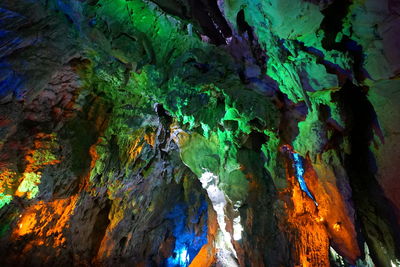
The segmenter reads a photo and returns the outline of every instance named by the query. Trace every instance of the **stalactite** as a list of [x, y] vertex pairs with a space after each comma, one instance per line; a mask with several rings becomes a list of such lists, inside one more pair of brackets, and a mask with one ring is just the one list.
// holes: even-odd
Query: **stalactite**
[[398, 116], [400, 59], [399, 46], [400, 19], [397, 1], [292, 0], [2, 0], [0, 4], [0, 266], [282, 266], [400, 266], [400, 242], [399, 153]]

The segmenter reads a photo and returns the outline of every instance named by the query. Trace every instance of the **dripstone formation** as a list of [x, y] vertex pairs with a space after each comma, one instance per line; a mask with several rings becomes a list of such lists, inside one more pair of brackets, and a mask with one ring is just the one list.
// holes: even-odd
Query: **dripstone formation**
[[213, 266], [374, 267], [400, 267], [400, 0], [0, 0], [0, 266], [174, 266], [209, 267]]

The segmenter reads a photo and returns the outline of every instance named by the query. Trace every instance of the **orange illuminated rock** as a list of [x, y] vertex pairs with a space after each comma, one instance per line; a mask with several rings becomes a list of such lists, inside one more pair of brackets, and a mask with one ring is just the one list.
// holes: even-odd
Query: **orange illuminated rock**
[[[338, 251], [348, 260], [354, 263], [360, 256], [354, 224], [354, 219], [350, 216], [352, 211], [344, 201], [342, 195], [336, 185], [336, 179], [331, 169], [318, 161], [311, 166], [310, 160], [306, 159], [304, 179], [309, 189], [315, 197], [317, 204], [310, 199], [305, 192], [302, 191], [294, 174], [292, 163], [288, 159], [287, 168], [287, 178], [289, 186], [285, 190], [280, 193], [282, 199], [286, 199], [285, 205], [287, 216], [287, 220], [291, 226], [283, 226], [286, 222], [282, 221], [282, 225], [291, 237], [295, 245], [294, 252], [298, 257], [298, 266], [329, 266], [329, 246], [333, 246]], [[286, 200], [288, 195], [291, 200]]]
[[50, 202], [45, 202], [41, 201], [27, 209], [21, 216], [13, 232], [13, 239], [19, 239], [26, 235], [34, 235], [34, 240], [25, 244], [25, 249], [29, 250], [29, 247], [33, 245], [38, 246], [42, 245], [51, 246], [55, 248], [59, 248], [65, 243], [66, 239], [64, 235], [64, 229], [69, 227], [68, 221], [74, 210], [78, 197], [77, 195], [65, 199], [61, 199]]
[[213, 208], [209, 208], [208, 215], [208, 232], [207, 237], [208, 243], [204, 245], [196, 256], [193, 260], [189, 266], [192, 267], [206, 267], [213, 266], [213, 265], [216, 261], [216, 256], [215, 239], [217, 234], [218, 228], [218, 226], [216, 214], [212, 209]]

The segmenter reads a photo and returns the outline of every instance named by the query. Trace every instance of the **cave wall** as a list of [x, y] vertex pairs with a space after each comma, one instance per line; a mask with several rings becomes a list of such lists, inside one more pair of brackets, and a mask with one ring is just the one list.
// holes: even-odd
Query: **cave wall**
[[399, 138], [400, 2], [396, 0], [374, 1], [318, 0], [212, 0], [132, 0], [2, 0], [0, 6], [0, 262], [4, 266], [291, 266], [398, 266], [400, 257]]

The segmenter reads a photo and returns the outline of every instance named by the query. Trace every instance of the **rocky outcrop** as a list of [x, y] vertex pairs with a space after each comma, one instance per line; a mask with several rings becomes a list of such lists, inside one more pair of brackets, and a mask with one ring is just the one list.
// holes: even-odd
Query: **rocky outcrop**
[[399, 13], [397, 1], [306, 1], [246, 0], [234, 1], [66, 0], [5, 0], [0, 5], [0, 261], [3, 266], [298, 266], [396, 266], [400, 264], [400, 201], [398, 195], [398, 129], [399, 55], [398, 50]]

